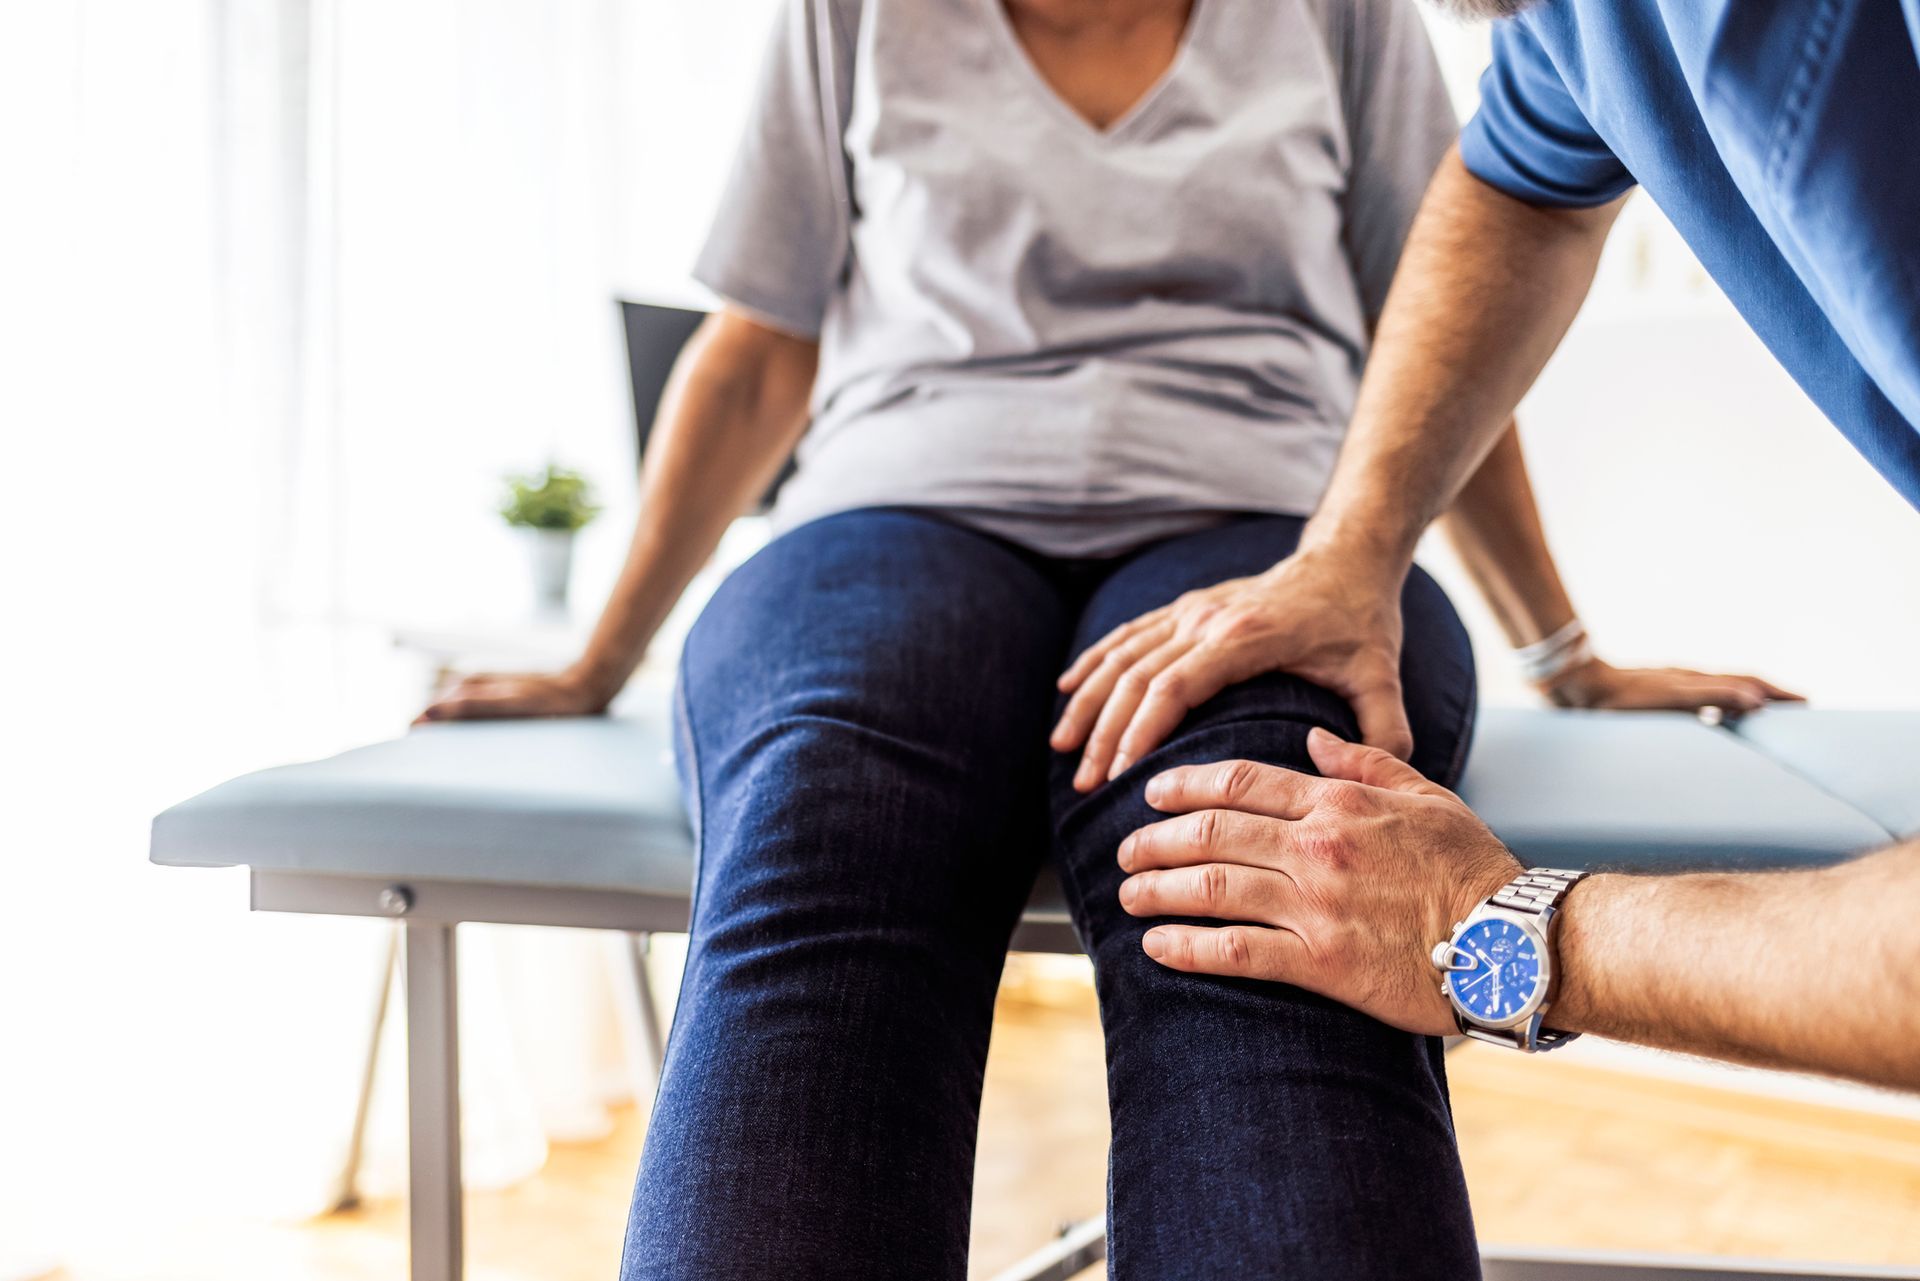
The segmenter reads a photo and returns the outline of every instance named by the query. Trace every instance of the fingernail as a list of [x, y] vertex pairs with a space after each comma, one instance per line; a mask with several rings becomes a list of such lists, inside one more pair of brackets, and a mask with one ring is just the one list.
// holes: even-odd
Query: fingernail
[[1157, 930], [1150, 930], [1144, 936], [1142, 942], [1143, 950], [1152, 958], [1158, 960], [1165, 952], [1164, 936]]
[[1338, 745], [1344, 741], [1330, 731], [1322, 727], [1316, 726], [1309, 731], [1309, 742], [1317, 741], [1323, 745]]
[[1073, 784], [1076, 790], [1084, 792], [1092, 787], [1096, 778], [1096, 772], [1084, 758], [1074, 775]]
[[1121, 842], [1117, 850], [1117, 861], [1122, 870], [1131, 870], [1135, 838], [1130, 835]]
[[1147, 782], [1143, 791], [1144, 800], [1149, 804], [1157, 807], [1166, 794], [1168, 786], [1165, 775], [1156, 775]]
[[1137, 895], [1137, 886], [1132, 878], [1125, 879], [1119, 889], [1119, 900], [1124, 907], [1131, 907]]
[[1132, 763], [1132, 758], [1122, 752], [1115, 757], [1108, 774], [1108, 780], [1117, 779]]

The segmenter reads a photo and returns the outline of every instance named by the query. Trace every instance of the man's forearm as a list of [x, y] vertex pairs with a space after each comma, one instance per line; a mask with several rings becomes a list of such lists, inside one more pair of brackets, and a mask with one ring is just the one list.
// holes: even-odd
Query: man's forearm
[[1303, 547], [1338, 546], [1344, 555], [1403, 572], [1423, 529], [1447, 507], [1495, 440], [1568, 327], [1586, 293], [1618, 203], [1592, 210], [1541, 209], [1519, 202], [1477, 180], [1453, 151], [1442, 163], [1413, 226], [1375, 338], [1346, 443], [1320, 509], [1309, 526]]
[[1557, 931], [1558, 990], [1548, 1020], [1551, 1025], [1669, 1049], [1766, 1066], [1828, 1073], [1908, 1089], [1920, 1088], [1920, 841], [1913, 841], [1839, 866], [1793, 872], [1706, 874], [1675, 877], [1594, 876], [1569, 895]]

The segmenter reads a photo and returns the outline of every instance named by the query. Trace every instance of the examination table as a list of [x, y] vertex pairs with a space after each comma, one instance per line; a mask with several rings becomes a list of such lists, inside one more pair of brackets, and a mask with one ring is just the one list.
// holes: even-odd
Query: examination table
[[[268, 769], [227, 782], [164, 812], [154, 821], [151, 859], [174, 866], [247, 866], [254, 910], [392, 917], [403, 926], [410, 1107], [411, 1252], [413, 1281], [452, 1281], [462, 1273], [455, 928], [470, 920], [626, 931], [642, 967], [646, 935], [686, 929], [694, 853], [674, 778], [665, 716], [596, 719], [440, 724], [317, 762]], [[1827, 863], [1920, 831], [1920, 712], [1852, 712], [1782, 707], [1721, 728], [1688, 715], [1491, 709], [1482, 713], [1463, 794], [1525, 863], [1663, 872]], [[1680, 1278], [1920, 1277], [1919, 1271], [1519, 1250], [1485, 1246], [1488, 1281], [1665, 1281]], [[1075, 1227], [1003, 1278], [1064, 1279], [1100, 1260], [1098, 1221]], [[1057, 893], [1043, 877], [1014, 941], [1015, 949], [1074, 952], [1080, 949]], [[642, 972], [638, 989], [656, 1057], [661, 1047]]]

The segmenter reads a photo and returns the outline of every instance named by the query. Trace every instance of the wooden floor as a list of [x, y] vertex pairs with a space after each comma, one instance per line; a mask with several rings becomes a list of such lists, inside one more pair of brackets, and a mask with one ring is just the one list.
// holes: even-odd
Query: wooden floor
[[[1920, 1266], [1920, 1121], [1796, 1103], [1469, 1044], [1450, 1059], [1455, 1110], [1481, 1237], [1505, 1243], [1733, 1254]], [[1101, 1046], [1089, 990], [1056, 969], [1015, 974], [1003, 996], [988, 1073], [973, 1238], [974, 1275], [983, 1278], [1035, 1246], [1059, 1223], [1100, 1212], [1106, 1130]], [[302, 1225], [274, 1225], [214, 1217], [131, 1242], [101, 1241], [61, 1275], [62, 1281], [338, 1281], [405, 1276], [404, 1206], [387, 1202]], [[516, 1189], [469, 1199], [469, 1277], [474, 1281], [612, 1281], [643, 1122], [631, 1112], [604, 1143], [555, 1149], [544, 1173]], [[1545, 1095], [1559, 1100], [1553, 1123], [1514, 1119], [1513, 1098]]]

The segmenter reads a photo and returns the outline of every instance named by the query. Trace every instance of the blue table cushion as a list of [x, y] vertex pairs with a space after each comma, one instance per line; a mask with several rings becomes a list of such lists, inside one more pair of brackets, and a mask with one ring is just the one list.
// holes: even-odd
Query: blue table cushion
[[[439, 724], [321, 761], [264, 770], [217, 786], [164, 812], [154, 822], [151, 857], [157, 863], [486, 882], [615, 888], [684, 896], [692, 876], [691, 839], [678, 797], [664, 717]], [[1680, 715], [1491, 710], [1483, 713], [1463, 793], [1524, 860], [1537, 864], [1673, 870], [1714, 866], [1773, 866], [1826, 862], [1886, 841], [1888, 831], [1840, 798], [1729, 734]], [[1057, 891], [1043, 885], [1037, 903], [1058, 908]]]
[[267, 769], [223, 783], [164, 812], [153, 823], [151, 858], [158, 863], [193, 866], [247, 865], [261, 869], [631, 889], [685, 896], [692, 876], [692, 842], [677, 786], [665, 714], [624, 719], [590, 718], [452, 723], [421, 726], [399, 739], [358, 748], [324, 760]]
[[1535, 865], [1655, 871], [1776, 867], [1831, 862], [1887, 841], [1888, 832], [1857, 809], [1755, 750], [1725, 730], [1708, 727], [1688, 713], [1484, 710], [1460, 793], [1525, 862]]
[[1771, 759], [1863, 812], [1897, 838], [1920, 835], [1920, 711], [1847, 710], [1783, 706], [1743, 719], [1736, 728], [1740, 737]]

